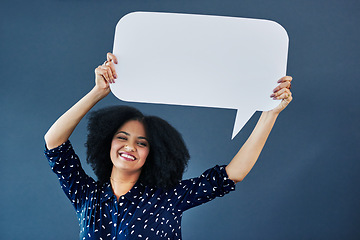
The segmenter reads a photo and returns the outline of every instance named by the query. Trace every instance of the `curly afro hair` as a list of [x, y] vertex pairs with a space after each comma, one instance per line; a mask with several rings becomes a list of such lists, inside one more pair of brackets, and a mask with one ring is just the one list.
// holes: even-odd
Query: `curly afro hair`
[[134, 108], [126, 106], [112, 106], [89, 113], [88, 134], [86, 145], [87, 149], [87, 162], [91, 165], [98, 180], [101, 184], [107, 182], [110, 177], [113, 165], [110, 156], [111, 143], [114, 135], [119, 128], [128, 121], [132, 120], [136, 120], [144, 124], [145, 129], [150, 148], [149, 153], [140, 175], [139, 181], [147, 186], [156, 187], [166, 189], [175, 185], [181, 180], [188, 163], [190, 156], [186, 146], [180, 133], [166, 121], [158, 117], [152, 116], [145, 116], [138, 110]]

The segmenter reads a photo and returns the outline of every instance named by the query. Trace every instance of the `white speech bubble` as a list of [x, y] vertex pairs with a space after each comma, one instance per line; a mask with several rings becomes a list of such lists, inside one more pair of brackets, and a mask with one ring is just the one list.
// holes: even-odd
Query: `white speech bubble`
[[284, 28], [276, 22], [265, 20], [216, 16], [186, 14], [143, 12], [133, 12], [121, 18], [116, 27], [113, 52], [119, 62], [115, 67], [118, 77], [116, 83], [111, 85], [111, 90], [116, 97], [124, 101], [165, 104], [237, 109], [236, 117], [232, 135], [233, 139], [241, 129], [256, 111], [265, 111], [274, 108], [279, 102], [270, 98], [272, 91], [277, 85], [277, 80], [286, 75], [286, 71], [288, 47], [288, 37]]

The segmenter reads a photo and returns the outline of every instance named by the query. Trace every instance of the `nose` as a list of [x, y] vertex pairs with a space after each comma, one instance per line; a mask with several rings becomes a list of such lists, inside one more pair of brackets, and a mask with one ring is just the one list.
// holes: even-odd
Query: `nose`
[[135, 149], [132, 145], [128, 144], [130, 145], [125, 145], [124, 147], [125, 151], [134, 152], [135, 150]]

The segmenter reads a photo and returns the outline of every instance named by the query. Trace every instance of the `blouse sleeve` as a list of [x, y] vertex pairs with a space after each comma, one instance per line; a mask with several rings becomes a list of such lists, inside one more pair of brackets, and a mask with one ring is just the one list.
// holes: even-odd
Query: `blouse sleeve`
[[230, 179], [227, 174], [224, 166], [220, 166], [216, 165], [216, 166], [206, 171], [199, 177], [181, 181], [178, 186], [175, 190], [175, 195], [177, 195], [177, 204], [179, 210], [184, 211], [191, 208], [202, 204], [212, 200], [216, 197], [221, 197], [230, 192], [235, 190], [235, 182]]
[[78, 157], [75, 153], [71, 144], [69, 140], [68, 141], [59, 146], [55, 148], [50, 150], [45, 147], [45, 154], [49, 162], [51, 168], [53, 172], [57, 175], [60, 182], [61, 187], [66, 195], [68, 197], [75, 208], [77, 210], [81, 208], [87, 199], [90, 193], [96, 189], [96, 182], [83, 171], [80, 161]]

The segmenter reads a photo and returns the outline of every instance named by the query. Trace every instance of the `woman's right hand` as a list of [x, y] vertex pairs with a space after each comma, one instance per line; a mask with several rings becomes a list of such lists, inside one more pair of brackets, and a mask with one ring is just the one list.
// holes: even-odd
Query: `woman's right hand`
[[105, 91], [106, 96], [110, 91], [110, 84], [115, 82], [115, 80], [117, 77], [114, 64], [118, 64], [117, 59], [112, 53], [107, 53], [107, 61], [105, 61], [103, 65], [98, 66], [95, 70], [95, 88], [96, 88], [101, 91]]

